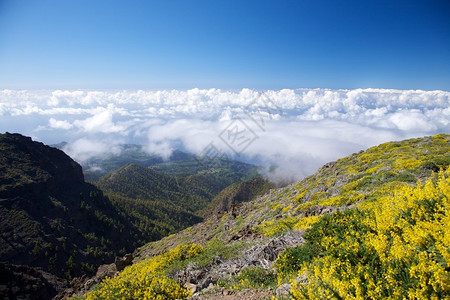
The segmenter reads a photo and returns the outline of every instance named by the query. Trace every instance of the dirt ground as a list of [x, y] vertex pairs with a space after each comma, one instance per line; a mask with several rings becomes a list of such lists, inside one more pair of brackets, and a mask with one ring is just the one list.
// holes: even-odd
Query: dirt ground
[[224, 300], [269, 300], [274, 294], [274, 290], [260, 290], [246, 289], [248, 290], [237, 291], [231, 290], [227, 290], [213, 294], [197, 295], [189, 298], [195, 300], [217, 300], [215, 299]]

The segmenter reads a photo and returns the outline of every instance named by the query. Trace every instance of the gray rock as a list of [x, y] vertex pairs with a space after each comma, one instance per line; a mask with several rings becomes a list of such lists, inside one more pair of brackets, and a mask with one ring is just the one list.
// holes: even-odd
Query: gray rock
[[275, 294], [277, 298], [281, 298], [286, 297], [290, 295], [291, 288], [291, 284], [287, 283], [286, 283], [276, 288]]
[[117, 271], [121, 271], [122, 270], [127, 266], [132, 264], [133, 256], [133, 254], [129, 253], [122, 258], [116, 257], [115, 259], [115, 263]]
[[189, 283], [185, 283], [185, 287], [192, 293], [190, 294], [194, 294], [197, 290], [197, 286], [195, 284]]

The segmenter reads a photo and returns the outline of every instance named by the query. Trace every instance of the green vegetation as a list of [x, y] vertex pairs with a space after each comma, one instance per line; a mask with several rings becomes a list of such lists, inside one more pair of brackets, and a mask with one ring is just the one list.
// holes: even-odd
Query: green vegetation
[[[450, 135], [441, 135], [383, 144], [324, 165], [316, 174], [281, 189], [275, 189], [259, 178], [232, 185], [219, 194], [213, 203], [225, 209], [221, 214], [139, 248], [135, 264], [126, 268], [116, 277], [106, 279], [87, 295], [87, 299], [186, 298], [192, 293], [175, 280], [182, 270], [201, 270], [202, 275], [220, 265], [224, 271], [217, 273], [220, 268], [214, 269], [215, 284], [229, 289], [262, 289], [291, 283], [290, 296], [296, 299], [445, 299], [450, 297], [450, 210]], [[179, 170], [170, 174], [161, 169], [150, 169], [135, 165], [128, 165], [102, 178], [98, 185], [108, 190], [108, 199], [96, 188], [78, 189], [76, 197], [61, 197], [57, 194], [45, 195], [44, 200], [32, 205], [33, 210], [52, 214], [51, 220], [44, 224], [41, 219], [32, 218], [29, 210], [0, 206], [0, 222], [8, 223], [6, 240], [24, 230], [37, 236], [27, 248], [31, 258], [44, 260], [50, 266], [63, 266], [69, 277], [81, 270], [93, 270], [94, 263], [123, 248], [124, 244], [117, 240], [117, 235], [130, 241], [143, 241], [148, 238], [155, 239], [197, 222], [196, 213], [211, 201], [216, 180], [213, 174], [223, 172], [220, 168], [186, 174], [189, 164], [181, 159]], [[255, 257], [260, 254], [266, 255], [266, 263], [256, 266]], [[78, 229], [70, 235], [77, 238], [63, 239], [70, 227]], [[49, 230], [56, 236], [49, 238], [43, 233]], [[229, 269], [238, 261], [239, 265], [233, 272]], [[109, 233], [112, 227], [118, 234]], [[8, 250], [7, 243], [0, 245]]]
[[[177, 232], [202, 220], [200, 212], [209, 204], [220, 188], [229, 182], [234, 182], [248, 176], [252, 176], [254, 167], [249, 165], [230, 161], [230, 169], [216, 169], [204, 170], [205, 166], [196, 160], [187, 162], [183, 160], [178, 162], [182, 167], [183, 172], [201, 172], [195, 175], [190, 175], [186, 177], [176, 177], [172, 175], [136, 164], [129, 164], [107, 174], [95, 183], [100, 188], [105, 191], [112, 203], [123, 217], [128, 219], [131, 224], [141, 232], [143, 239], [138, 242], [155, 241], [169, 234]], [[176, 162], [164, 164], [165, 169], [180, 176]], [[266, 180], [260, 183], [261, 179], [252, 185], [270, 186]], [[256, 193], [256, 189], [252, 195]]]
[[192, 225], [202, 221], [202, 218], [199, 217], [179, 206], [172, 205], [166, 201], [147, 200], [126, 198], [108, 191], [107, 195], [118, 212], [122, 217], [127, 219], [142, 235], [142, 240], [138, 241], [138, 245], [149, 241], [154, 241]]
[[220, 280], [217, 285], [231, 290], [256, 289], [263, 289], [276, 287], [276, 281], [277, 277], [275, 273], [271, 270], [265, 269], [259, 266], [249, 266], [240, 271], [236, 276], [229, 278]]
[[100, 179], [96, 184], [101, 189], [116, 195], [133, 199], [145, 199], [164, 202], [170, 204], [175, 207], [182, 207], [189, 211], [194, 212], [203, 207], [210, 202], [209, 195], [202, 190], [165, 173], [156, 171], [136, 164], [129, 164], [121, 168], [108, 174]]

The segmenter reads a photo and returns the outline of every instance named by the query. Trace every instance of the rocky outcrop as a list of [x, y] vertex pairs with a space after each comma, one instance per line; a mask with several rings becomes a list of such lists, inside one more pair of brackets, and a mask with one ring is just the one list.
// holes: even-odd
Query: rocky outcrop
[[116, 266], [113, 262], [113, 264], [103, 265], [99, 266], [97, 272], [94, 276], [90, 277], [86, 275], [79, 277], [74, 278], [70, 283], [70, 287], [65, 289], [53, 298], [53, 300], [59, 300], [68, 299], [74, 296], [82, 296], [94, 286], [100, 282], [107, 277], [113, 277], [118, 274], [118, 269], [117, 271]]
[[188, 284], [189, 288], [201, 291], [216, 283], [220, 279], [226, 278], [237, 274], [243, 269], [252, 266], [259, 266], [268, 269], [272, 269], [277, 256], [284, 250], [289, 247], [299, 246], [304, 243], [303, 235], [303, 231], [294, 230], [261, 245], [257, 245], [248, 249], [244, 250], [238, 258], [226, 259], [217, 256], [212, 263], [205, 267], [199, 268], [192, 263], [182, 270], [174, 274], [172, 277], [183, 285]]
[[130, 254], [127, 254], [123, 257], [122, 258], [118, 257], [115, 258], [115, 264], [117, 271], [121, 271], [122, 270], [127, 266], [132, 264], [133, 258], [133, 254], [129, 253]]
[[11, 299], [50, 299], [63, 289], [67, 283], [59, 278], [40, 269], [21, 265], [16, 265], [8, 263], [0, 263], [0, 298], [6, 300]]

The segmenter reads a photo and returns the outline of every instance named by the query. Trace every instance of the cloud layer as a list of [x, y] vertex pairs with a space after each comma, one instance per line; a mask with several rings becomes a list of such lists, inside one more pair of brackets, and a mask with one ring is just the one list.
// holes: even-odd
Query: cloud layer
[[383, 142], [450, 131], [450, 92], [439, 91], [369, 89], [344, 90], [306, 89], [270, 91], [261, 92], [248, 89], [237, 91], [207, 90], [194, 89], [190, 90], [136, 91], [42, 91], [0, 90], [0, 111], [2, 131], [18, 131], [47, 143], [69, 142], [68, 153], [79, 161], [104, 153], [120, 153], [119, 143], [133, 143], [144, 144], [146, 150], [168, 158], [173, 148], [181, 148], [199, 154], [212, 149], [221, 154], [259, 163], [267, 167], [277, 164], [279, 175], [297, 179], [312, 173], [324, 163]]

